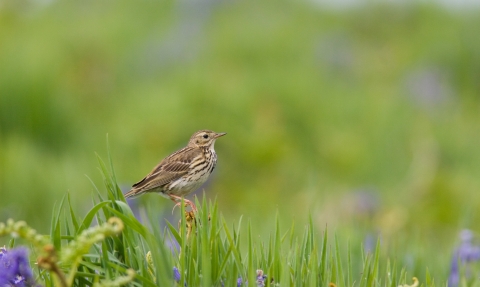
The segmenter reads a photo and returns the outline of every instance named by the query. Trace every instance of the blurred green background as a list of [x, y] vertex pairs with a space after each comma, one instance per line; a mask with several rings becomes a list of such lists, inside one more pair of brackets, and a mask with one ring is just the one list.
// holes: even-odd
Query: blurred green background
[[[94, 152], [107, 159], [107, 133], [117, 178], [125, 190], [148, 173], [163, 157], [185, 145], [193, 132], [202, 128], [229, 133], [215, 144], [219, 159], [216, 171], [204, 189], [208, 198], [218, 200], [220, 210], [228, 220], [251, 219], [260, 237], [269, 233], [277, 209], [286, 230], [294, 219], [300, 231], [310, 211], [320, 230], [326, 228], [341, 235], [342, 246], [350, 240], [353, 246], [368, 245], [379, 236], [389, 255], [414, 269], [428, 267], [434, 275], [445, 279], [452, 250], [460, 230], [468, 228], [478, 231], [480, 192], [480, 11], [475, 4], [455, 5], [451, 2], [415, 4], [352, 3], [338, 6], [312, 1], [180, 1], [8, 1], [0, 1], [0, 222], [10, 218], [26, 221], [41, 232], [48, 232], [53, 205], [69, 192], [78, 210], [85, 212], [91, 207], [92, 183], [103, 186]], [[159, 221], [171, 214], [172, 202], [156, 195], [146, 195], [132, 202], [141, 209], [146, 203], [158, 205]]]

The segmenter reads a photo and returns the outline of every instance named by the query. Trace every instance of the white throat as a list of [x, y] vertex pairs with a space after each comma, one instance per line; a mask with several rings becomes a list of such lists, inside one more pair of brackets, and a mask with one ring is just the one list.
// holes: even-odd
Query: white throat
[[215, 152], [214, 148], [215, 140], [214, 140], [211, 145], [210, 148], [211, 151]]

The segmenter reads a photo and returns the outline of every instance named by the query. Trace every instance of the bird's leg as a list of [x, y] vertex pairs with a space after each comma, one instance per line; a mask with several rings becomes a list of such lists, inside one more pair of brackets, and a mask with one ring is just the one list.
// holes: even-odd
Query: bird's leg
[[185, 206], [190, 206], [193, 212], [197, 213], [197, 209], [194, 203], [191, 201], [184, 198], [183, 199], [181, 197], [174, 195], [170, 195], [171, 200], [175, 202], [177, 202], [176, 203], [172, 211], [173, 214], [173, 211], [176, 207], [181, 205], [182, 204], [182, 200], [185, 202]]
[[[186, 227], [187, 233], [187, 237], [188, 239], [193, 229], [193, 226], [197, 223], [195, 215], [197, 211], [196, 206], [190, 201], [184, 198], [179, 197], [174, 195], [170, 195], [171, 200], [175, 202], [177, 202], [176, 203], [172, 210], [172, 214], [176, 207], [181, 205], [183, 200], [185, 202], [185, 206], [191, 205], [190, 206], [192, 209], [192, 211], [185, 211]], [[179, 227], [180, 227], [181, 221], [180, 219], [179, 223]]]

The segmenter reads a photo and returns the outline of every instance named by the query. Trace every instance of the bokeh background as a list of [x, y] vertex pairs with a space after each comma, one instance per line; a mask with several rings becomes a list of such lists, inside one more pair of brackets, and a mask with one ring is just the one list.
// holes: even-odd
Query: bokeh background
[[[126, 190], [145, 175], [165, 156], [186, 144], [191, 134], [199, 128], [229, 133], [216, 143], [219, 160], [216, 171], [204, 188], [207, 198], [218, 201], [220, 210], [229, 222], [243, 218], [252, 221], [254, 233], [267, 238], [277, 211], [285, 231], [294, 222], [300, 232], [310, 212], [321, 233], [326, 226], [331, 234], [336, 233], [342, 246], [371, 248], [379, 236], [388, 256], [414, 273], [427, 267], [436, 278], [445, 280], [459, 232], [465, 228], [478, 232], [480, 198], [480, 5], [472, 1], [407, 2], [327, 1], [55, 1], [0, 0], [0, 222], [10, 218], [26, 221], [41, 232], [48, 232], [52, 208], [68, 192], [79, 212], [89, 211], [95, 184], [101, 188], [102, 182], [95, 153], [107, 159], [107, 133], [114, 166], [119, 184]], [[160, 222], [171, 215], [172, 202], [155, 195], [147, 195], [130, 202], [140, 210], [146, 205], [157, 206]]]

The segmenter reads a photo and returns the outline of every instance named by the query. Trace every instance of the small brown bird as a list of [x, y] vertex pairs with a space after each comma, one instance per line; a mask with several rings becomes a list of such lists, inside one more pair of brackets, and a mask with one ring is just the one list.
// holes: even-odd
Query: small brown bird
[[[208, 178], [216, 166], [217, 156], [214, 149], [214, 145], [217, 138], [225, 135], [227, 133], [218, 133], [208, 130], [201, 130], [194, 133], [191, 137], [187, 146], [175, 152], [162, 160], [145, 178], [133, 185], [133, 188], [125, 194], [125, 198], [128, 198], [149, 192], [158, 192], [162, 195], [176, 202], [176, 206], [181, 205], [181, 198], [199, 188]], [[192, 201], [184, 199], [185, 203], [191, 206], [192, 210], [196, 212], [196, 208]]]

